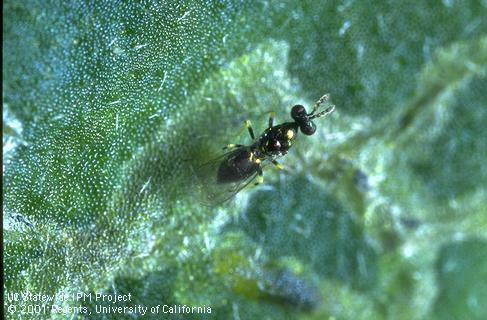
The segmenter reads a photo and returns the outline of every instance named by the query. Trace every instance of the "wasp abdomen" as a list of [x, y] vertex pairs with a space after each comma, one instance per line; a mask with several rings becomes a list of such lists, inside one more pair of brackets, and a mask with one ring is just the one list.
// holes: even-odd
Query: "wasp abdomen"
[[217, 178], [217, 182], [222, 184], [227, 183], [237, 182], [247, 178], [254, 174], [258, 171], [259, 167], [259, 162], [253, 159], [253, 153], [249, 150], [244, 149], [242, 150], [237, 150], [233, 153], [229, 154], [221, 163], [218, 169]]

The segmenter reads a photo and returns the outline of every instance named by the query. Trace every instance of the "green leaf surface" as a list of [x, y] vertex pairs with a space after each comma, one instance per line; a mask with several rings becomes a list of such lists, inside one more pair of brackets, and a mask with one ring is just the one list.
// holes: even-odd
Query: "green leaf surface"
[[[313, 1], [20, 1], [4, 2], [3, 97], [5, 293], [131, 293], [133, 301], [116, 304], [211, 306], [212, 314], [166, 314], [169, 319], [377, 319], [481, 318], [486, 312], [485, 279], [487, 225], [486, 108], [487, 36], [486, 3], [481, 1], [394, 2]], [[337, 110], [326, 118], [316, 119], [317, 133], [309, 138], [301, 134], [287, 156], [279, 160], [286, 169], [264, 168], [265, 185], [243, 190], [229, 201], [212, 208], [200, 203], [201, 182], [193, 178], [196, 168], [219, 154], [222, 146], [231, 143], [251, 143], [241, 124], [250, 118], [257, 135], [266, 127], [269, 111], [276, 112], [275, 123], [290, 121], [289, 110], [296, 103], [309, 107], [324, 93], [330, 93]], [[10, 319], [110, 319], [129, 318], [160, 319], [161, 315], [84, 314], [79, 311], [66, 314], [50, 312], [35, 314], [7, 313]], [[57, 301], [56, 306], [96, 309], [98, 301]], [[22, 302], [7, 300], [6, 306], [21, 308]]]

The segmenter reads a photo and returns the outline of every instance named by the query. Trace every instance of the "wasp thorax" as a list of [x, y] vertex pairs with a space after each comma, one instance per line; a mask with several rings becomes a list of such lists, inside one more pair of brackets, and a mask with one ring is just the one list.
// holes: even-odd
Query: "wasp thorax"
[[271, 140], [268, 147], [269, 151], [279, 151], [281, 147], [281, 143], [276, 139], [272, 140]]

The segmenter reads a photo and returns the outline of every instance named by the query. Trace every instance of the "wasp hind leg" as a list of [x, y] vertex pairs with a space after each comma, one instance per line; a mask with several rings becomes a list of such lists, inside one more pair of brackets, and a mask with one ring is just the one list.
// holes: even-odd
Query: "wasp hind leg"
[[254, 186], [256, 186], [263, 183], [264, 180], [262, 168], [260, 166], [257, 173], [257, 180], [254, 184]]
[[[252, 140], [255, 140], [255, 136], [250, 120], [246, 120], [244, 123], [245, 128], [247, 128], [249, 134]], [[229, 149], [233, 149], [245, 146], [241, 144], [229, 144], [224, 147], [223, 146], [223, 150]]]
[[224, 150], [229, 149], [233, 149], [238, 148], [243, 146], [245, 145], [237, 144], [229, 144], [222, 148]]

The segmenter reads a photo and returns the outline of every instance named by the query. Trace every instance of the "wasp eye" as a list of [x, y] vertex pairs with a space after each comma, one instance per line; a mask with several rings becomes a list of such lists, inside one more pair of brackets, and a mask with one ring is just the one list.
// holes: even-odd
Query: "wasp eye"
[[296, 105], [292, 107], [291, 112], [291, 117], [297, 122], [302, 122], [305, 118], [306, 120], [307, 114], [306, 109], [301, 105]]
[[314, 134], [316, 130], [316, 126], [315, 125], [312, 121], [308, 121], [307, 123], [301, 125], [300, 128], [301, 132], [306, 135], [312, 135]]

